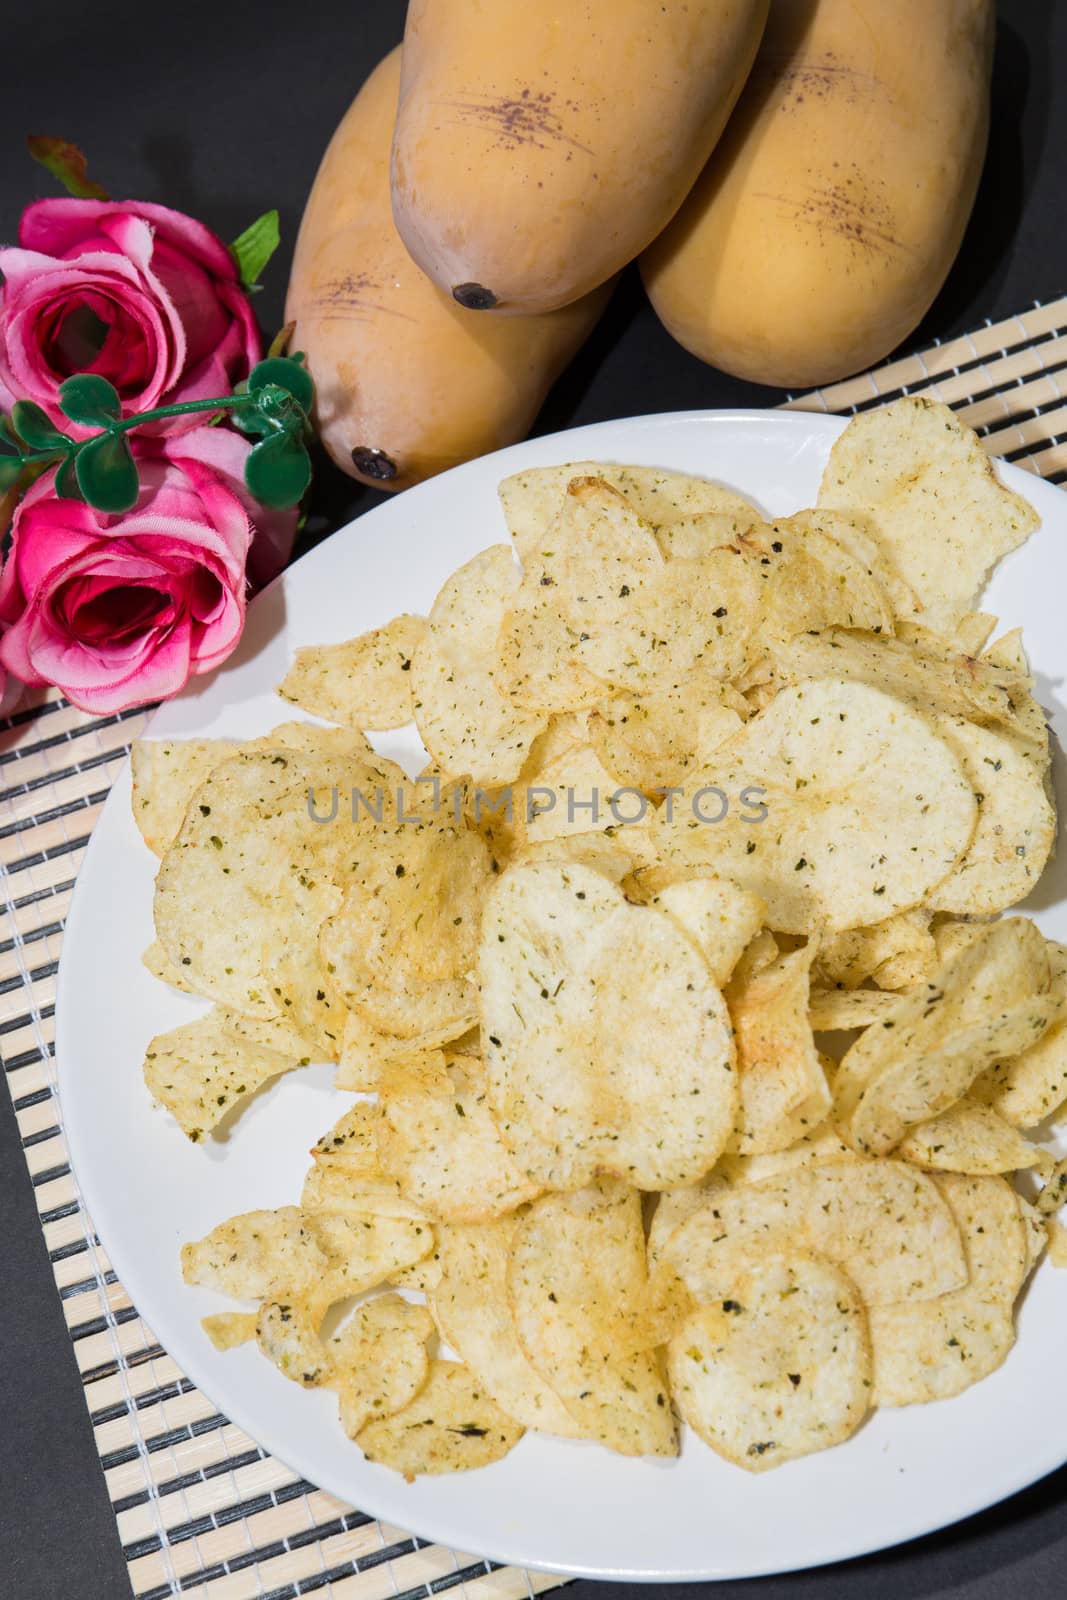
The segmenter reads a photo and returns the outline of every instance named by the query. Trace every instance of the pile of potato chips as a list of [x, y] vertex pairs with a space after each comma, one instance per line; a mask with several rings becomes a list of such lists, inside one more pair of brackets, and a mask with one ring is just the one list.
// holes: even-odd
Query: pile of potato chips
[[[675, 1455], [681, 1421], [724, 1458], [758, 1472], [846, 1439], [871, 1409], [952, 1396], [997, 1368], [1013, 1344], [1013, 1305], [1046, 1244], [1067, 1180], [1044, 1138], [1067, 1096], [1067, 951], [1008, 910], [1035, 886], [1055, 841], [1048, 734], [1019, 636], [970, 608], [990, 568], [1036, 525], [1030, 506], [1000, 486], [976, 438], [942, 406], [909, 398], [851, 421], [833, 449], [817, 507], [774, 522], [721, 486], [672, 472], [587, 462], [530, 470], [500, 485], [511, 545], [492, 545], [451, 576], [426, 619], [405, 615], [354, 641], [299, 650], [281, 696], [336, 727], [290, 722], [249, 743], [143, 741], [134, 751], [134, 815], [160, 857], [150, 967], [162, 980], [213, 1001], [209, 1014], [152, 1041], [144, 1068], [149, 1089], [192, 1140], [206, 1139], [268, 1080], [309, 1060], [333, 1062], [353, 1104], [317, 1144], [298, 1204], [231, 1218], [182, 1252], [186, 1279], [259, 1307], [209, 1316], [206, 1331], [223, 1349], [250, 1340], [293, 1381], [336, 1390], [342, 1425], [369, 1458], [412, 1476], [493, 1462], [530, 1427], [634, 1455]], [[365, 735], [415, 722], [432, 764], [414, 779], [376, 754]]]

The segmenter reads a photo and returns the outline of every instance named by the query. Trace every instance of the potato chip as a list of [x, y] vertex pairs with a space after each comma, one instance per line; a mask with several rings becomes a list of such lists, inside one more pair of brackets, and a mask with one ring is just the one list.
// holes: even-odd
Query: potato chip
[[1048, 1171], [1045, 1181], [1034, 1202], [1036, 1210], [1044, 1217], [1052, 1216], [1067, 1200], [1067, 1158], [1063, 1158]]
[[978, 438], [947, 406], [923, 397], [910, 396], [854, 417], [833, 446], [820, 490], [819, 507], [866, 512], [889, 560], [920, 597], [923, 620], [934, 628], [951, 629], [968, 610], [993, 564], [1020, 544], [1039, 523], [1035, 511], [1023, 498], [1000, 485], [992, 462]]
[[749, 1471], [760, 1472], [843, 1441], [859, 1426], [870, 1404], [871, 1358], [865, 1311], [854, 1286], [839, 1268], [810, 1256], [772, 1256], [742, 1272], [730, 1297], [692, 1312], [670, 1341], [668, 1359], [671, 1388], [682, 1417], [715, 1452]]
[[541, 1186], [526, 1177], [518, 1159], [505, 1147], [489, 1108], [484, 1065], [476, 1058], [432, 1053], [389, 1068], [384, 1072], [379, 1089], [379, 1115], [374, 1128], [382, 1170], [396, 1181], [402, 1194], [438, 1221], [456, 1223], [480, 1222], [512, 1211], [541, 1192]]
[[337, 1390], [341, 1423], [346, 1433], [354, 1440], [371, 1421], [397, 1414], [417, 1396], [428, 1380], [430, 1365], [426, 1347], [433, 1333], [433, 1322], [425, 1307], [412, 1304], [393, 1294], [383, 1295], [358, 1305], [327, 1346], [332, 1371], [332, 1381]]
[[539, 1375], [522, 1350], [511, 1313], [507, 1285], [508, 1258], [520, 1217], [513, 1215], [485, 1223], [443, 1227], [440, 1231], [441, 1274], [437, 1286], [430, 1292], [429, 1305], [442, 1337], [501, 1407], [524, 1426], [567, 1437], [579, 1436], [580, 1430], [561, 1400]]
[[961, 1392], [1000, 1366], [1015, 1340], [1012, 1306], [1027, 1270], [1027, 1252], [1023, 1226], [1012, 1190], [1003, 1178], [946, 1175], [936, 1180], [956, 1219], [963, 1238], [969, 1273], [967, 1284], [936, 1299], [867, 1306], [874, 1361], [874, 1404], [894, 1406], [946, 1398]]
[[425, 640], [428, 626], [426, 618], [406, 613], [345, 643], [300, 647], [277, 694], [318, 717], [358, 729], [388, 730], [402, 727], [413, 720], [412, 666], [415, 654]]
[[899, 995], [871, 988], [859, 988], [850, 990], [812, 989], [808, 1012], [811, 1029], [818, 1032], [843, 1031], [866, 1027], [879, 1021], [894, 1011], [899, 999]]
[[1051, 1240], [1052, 1220], [1045, 1217], [1033, 1203], [1016, 1190], [1015, 1198], [1024, 1229], [1026, 1255], [1024, 1282], [1031, 1274]]
[[721, 988], [727, 983], [746, 948], [761, 929], [766, 909], [759, 897], [727, 880], [703, 874], [684, 877], [666, 885], [645, 902], [668, 914], [687, 933], [702, 955], [714, 983]]
[[1057, 1220], [1051, 1220], [1048, 1226], [1048, 1257], [1052, 1266], [1058, 1269], [1067, 1268], [1067, 1228]]
[[[714, 550], [727, 545], [740, 546], [752, 526], [763, 524], [763, 519], [753, 506], [740, 511], [718, 510], [698, 512], [661, 524], [653, 523], [657, 543], [668, 560], [700, 560]], [[631, 505], [634, 498], [628, 495]]]
[[261, 1305], [257, 1316], [256, 1337], [259, 1350], [284, 1376], [306, 1388], [320, 1387], [332, 1380], [332, 1365], [329, 1353], [319, 1333], [325, 1308], [313, 1293], [304, 1298], [285, 1291], [285, 1300], [267, 1300]]
[[[953, 868], [973, 836], [976, 809], [973, 793], [959, 760], [916, 712], [865, 684], [827, 679], [785, 689], [716, 754], [703, 775], [704, 787], [659, 815], [665, 851], [680, 860], [701, 861], [765, 899], [770, 927], [792, 933], [832, 931], [865, 925], [917, 903]], [[744, 805], [763, 807], [762, 820]]]
[[1028, 919], [1013, 918], [990, 925], [925, 984], [899, 999], [890, 1014], [864, 1033], [843, 1058], [835, 1083], [835, 1114], [843, 1133], [858, 1150], [879, 1155], [893, 1149], [913, 1126], [947, 1110], [966, 1093], [975, 1079], [999, 1057], [1019, 1052], [1041, 1038], [1059, 1007], [1059, 998], [1050, 992], [1050, 967], [1044, 939]]
[[792, 517], [748, 529], [744, 543], [746, 554], [758, 560], [764, 581], [760, 627], [761, 639], [788, 639], [798, 633], [838, 626], [889, 634], [894, 630], [893, 608], [885, 589], [869, 565], [833, 536], [827, 520], [822, 526], [812, 513], [802, 512]]
[[478, 1022], [478, 1012], [473, 1009], [444, 1018], [409, 1037], [386, 1033], [377, 1028], [357, 1011], [350, 1011], [345, 1019], [340, 1062], [335, 1081], [336, 1088], [370, 1094], [377, 1090], [383, 1072], [390, 1064], [407, 1061], [451, 1043], [470, 1031]]
[[224, 1352], [256, 1340], [257, 1313], [224, 1312], [210, 1315], [201, 1319], [201, 1325], [216, 1349]]
[[[174, 845], [167, 851], [155, 884], [156, 932], [171, 962], [185, 968], [196, 989], [246, 1015], [269, 1018], [294, 1010], [317, 979], [319, 925], [338, 908], [341, 897], [333, 879], [359, 831], [339, 802], [339, 795], [367, 782], [370, 769], [357, 758], [326, 758], [280, 748], [238, 755], [215, 770], [197, 791]], [[334, 820], [316, 822], [312, 816], [329, 817], [328, 790], [338, 802]], [[303, 1008], [308, 1027], [322, 1022], [309, 1008]]]
[[728, 1013], [702, 959], [682, 930], [660, 911], [629, 905], [617, 887], [587, 867], [540, 864], [512, 868], [496, 881], [486, 900], [480, 957], [482, 1024], [491, 1105], [503, 1138], [529, 1179], [548, 1186], [576, 1189], [599, 1169], [618, 1173], [643, 1188], [655, 1189], [696, 1179], [711, 1167], [732, 1130], [737, 1091]]
[[645, 1248], [638, 1193], [617, 1180], [604, 1179], [568, 1195], [551, 1194], [534, 1203], [518, 1225], [513, 1240], [508, 1271], [509, 1296], [518, 1337], [528, 1359], [565, 1406], [582, 1434], [624, 1455], [676, 1455], [677, 1437], [664, 1377], [655, 1355], [640, 1352], [613, 1359], [610, 1349], [612, 1326], [642, 1302], [646, 1280]]
[[957, 621], [953, 633], [953, 640], [961, 651], [973, 657], [979, 656], [988, 643], [997, 625], [997, 616], [979, 611], [968, 611]]
[[482, 896], [491, 875], [488, 847], [478, 834], [443, 810], [418, 821], [388, 821], [363, 838], [346, 866], [344, 899], [338, 911], [324, 923], [320, 934], [320, 952], [331, 979], [347, 1007], [384, 1032], [410, 1037], [451, 1027], [474, 1011], [477, 999], [468, 975], [476, 960]]
[[746, 498], [709, 480], [663, 469], [594, 462], [578, 462], [527, 470], [501, 481], [499, 493], [506, 521], [517, 552], [524, 564], [559, 510], [570, 482], [576, 478], [598, 476], [619, 491], [639, 517], [658, 528], [708, 513], [737, 519], [744, 526], [761, 515]]
[[930, 914], [921, 908], [887, 918], [869, 926], [822, 935], [816, 958], [817, 971], [831, 984], [848, 989], [857, 988], [872, 978], [881, 988], [908, 988], [929, 976], [938, 964], [938, 954], [930, 928]]
[[598, 706], [588, 717], [588, 737], [597, 755], [617, 785], [652, 793], [684, 784], [694, 773], [699, 773], [721, 744], [738, 732], [743, 722], [734, 705], [727, 703], [722, 684], [697, 676], [682, 687], [674, 687], [642, 697], [621, 697]]
[[139, 739], [133, 741], [130, 751], [133, 790], [132, 797], [133, 816], [145, 842], [157, 855], [162, 856], [177, 836], [193, 794], [216, 767], [230, 760], [239, 748], [230, 741], [209, 739], [191, 740], [163, 740]]
[[290, 1205], [274, 1211], [262, 1210], [242, 1214], [221, 1223], [201, 1240], [183, 1246], [181, 1256], [184, 1281], [215, 1289], [236, 1298], [267, 1300], [277, 1298], [280, 1292], [314, 1297], [324, 1309], [335, 1300], [370, 1289], [401, 1268], [422, 1258], [433, 1244], [426, 1227], [406, 1220], [334, 1213], [309, 1213]]
[[808, 1021], [809, 971], [813, 952], [811, 947], [782, 956], [755, 976], [727, 987], [726, 996], [734, 1030], [740, 1085], [739, 1116], [731, 1146], [742, 1154], [763, 1154], [786, 1148], [824, 1121], [831, 1105], [831, 1096]]
[[992, 1175], [1042, 1167], [1046, 1160], [1045, 1152], [1028, 1141], [992, 1107], [964, 1098], [939, 1116], [914, 1126], [899, 1146], [901, 1157], [927, 1169], [976, 1175]]
[[441, 589], [431, 610], [427, 637], [417, 651], [412, 671], [416, 726], [426, 747], [446, 778], [468, 775], [476, 782], [487, 786], [508, 784], [518, 776], [531, 745], [546, 723], [544, 717], [522, 710], [508, 698], [497, 653], [497, 635], [521, 580], [508, 546], [496, 545], [478, 555], [455, 572]]
[[206, 1015], [155, 1037], [149, 1044], [144, 1061], [144, 1078], [151, 1095], [173, 1115], [183, 1131], [194, 1143], [217, 1126], [230, 1111], [269, 1080], [296, 1067], [299, 1058], [242, 1041], [227, 1031], [222, 1014], [215, 1008]]
[[306, 1210], [344, 1211], [429, 1221], [423, 1209], [402, 1194], [396, 1180], [383, 1171], [379, 1159], [375, 1128], [378, 1118], [377, 1109], [367, 1100], [353, 1105], [312, 1149], [314, 1163], [306, 1178], [300, 1204]]
[[458, 1363], [432, 1360], [426, 1382], [411, 1401], [393, 1415], [370, 1422], [355, 1437], [367, 1461], [388, 1467], [412, 1481], [416, 1476], [470, 1470], [488, 1465], [506, 1455], [520, 1439], [524, 1430], [495, 1404], [469, 1369]]
[[1040, 877], [1055, 841], [1056, 816], [1043, 781], [1043, 772], [1012, 739], [958, 718], [943, 716], [935, 724], [940, 735], [959, 757], [979, 801], [975, 835], [959, 863], [927, 899], [932, 910], [962, 915], [985, 915], [1004, 910], [1027, 896]]
[[565, 834], [524, 844], [516, 852], [512, 865], [530, 865], [540, 863], [572, 864], [584, 866], [619, 884], [630, 879], [639, 866], [639, 860], [626, 849], [626, 842], [635, 837], [630, 829]]
[[715, 1194], [726, 1186], [718, 1165], [713, 1173], [696, 1184], [667, 1189], [657, 1195], [648, 1230], [647, 1257], [650, 1270], [660, 1267], [664, 1248], [670, 1237], [683, 1222], [706, 1206]]
[[142, 955], [142, 963], [153, 976], [184, 993], [195, 993], [194, 988], [185, 975], [183, 968], [173, 963], [158, 939], [150, 944]]
[[824, 1257], [840, 1266], [856, 1285], [867, 1306], [905, 1299], [927, 1300], [958, 1287], [966, 1281], [966, 1267], [956, 1222], [932, 1179], [902, 1161], [850, 1157], [792, 1166], [774, 1177], [723, 1189], [674, 1231], [659, 1254], [661, 1262], [677, 1271], [699, 1301], [710, 1302], [731, 1296], [739, 1264], [761, 1252], [781, 1253], [796, 1250]]
[[1051, 976], [1051, 992], [1059, 1003], [1057, 1015], [1043, 1036], [1022, 1052], [995, 1062], [974, 1084], [974, 1094], [1017, 1128], [1033, 1127], [1058, 1111], [1067, 1099], [1067, 947], [1049, 940], [1047, 947]]

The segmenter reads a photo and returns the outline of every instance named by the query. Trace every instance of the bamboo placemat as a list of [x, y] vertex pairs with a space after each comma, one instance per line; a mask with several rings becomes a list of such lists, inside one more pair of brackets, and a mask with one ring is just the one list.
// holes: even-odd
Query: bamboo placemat
[[[0, 864], [5, 906], [0, 934], [0, 1048], [37, 1204], [135, 1594], [141, 1600], [190, 1595], [203, 1600], [287, 1600], [313, 1593], [349, 1600], [422, 1600], [456, 1586], [471, 1600], [527, 1600], [564, 1579], [501, 1566], [424, 1541], [336, 1500], [272, 1459], [203, 1396], [165, 1352], [121, 1288], [93, 1229], [68, 1160], [56, 1091], [54, 1012], [57, 967], [71, 891], [91, 830], [132, 740], [142, 732], [148, 712], [92, 719], [50, 692], [0, 726]], [[982, 434], [989, 449], [1057, 482], [1067, 478], [1067, 297], [879, 367], [868, 375], [787, 401], [790, 408], [854, 413], [900, 393], [924, 392], [945, 400]]]

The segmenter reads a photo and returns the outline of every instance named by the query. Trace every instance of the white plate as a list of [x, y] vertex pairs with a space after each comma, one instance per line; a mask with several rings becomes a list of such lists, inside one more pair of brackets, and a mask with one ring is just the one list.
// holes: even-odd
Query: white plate
[[[123, 1285], [164, 1346], [224, 1413], [287, 1465], [347, 1502], [422, 1536], [510, 1563], [602, 1578], [707, 1579], [783, 1571], [843, 1559], [923, 1534], [986, 1507], [1060, 1465], [1067, 1456], [1067, 1274], [1042, 1265], [1021, 1309], [1019, 1342], [1001, 1370], [956, 1400], [877, 1414], [844, 1446], [754, 1478], [728, 1465], [691, 1437], [678, 1461], [624, 1460], [595, 1446], [528, 1435], [507, 1459], [478, 1473], [407, 1483], [367, 1462], [340, 1431], [333, 1394], [304, 1391], [281, 1377], [253, 1348], [216, 1354], [198, 1324], [204, 1314], [224, 1307], [222, 1297], [180, 1283], [179, 1246], [233, 1213], [297, 1200], [311, 1142], [350, 1104], [321, 1066], [289, 1075], [253, 1102], [228, 1140], [189, 1145], [170, 1118], [150, 1104], [139, 1070], [149, 1038], [204, 1008], [151, 979], [139, 959], [150, 938], [153, 861], [130, 817], [128, 768], [117, 781], [88, 848], [67, 926], [59, 984], [58, 1059], [66, 1136], [88, 1208]], [[240, 652], [227, 667], [160, 711], [153, 735], [256, 735], [290, 714], [272, 692], [297, 644], [345, 639], [403, 610], [426, 611], [445, 576], [481, 548], [507, 537], [495, 493], [500, 478], [525, 466], [589, 458], [681, 468], [717, 478], [779, 515], [812, 504], [839, 419], [758, 412], [674, 414], [604, 423], [525, 443], [456, 469], [377, 508], [308, 554], [252, 606]], [[985, 600], [1007, 627], [1023, 623], [1040, 693], [1062, 741], [1067, 732], [1062, 596], [1067, 589], [1067, 497], [1022, 471], [1005, 468], [1004, 479], [1032, 501], [1044, 519], [1041, 530], [1002, 566]], [[1044, 931], [1067, 939], [1067, 859], [1062, 852], [1033, 900]], [[391, 754], [413, 755], [414, 740], [394, 735], [380, 744]]]

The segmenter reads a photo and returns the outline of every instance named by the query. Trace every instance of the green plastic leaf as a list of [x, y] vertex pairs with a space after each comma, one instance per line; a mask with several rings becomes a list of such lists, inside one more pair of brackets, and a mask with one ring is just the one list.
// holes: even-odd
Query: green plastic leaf
[[104, 433], [90, 440], [80, 449], [75, 459], [77, 482], [84, 498], [92, 507], [107, 513], [120, 513], [131, 509], [137, 500], [139, 485], [137, 470], [125, 435]]
[[52, 136], [30, 135], [26, 138], [28, 149], [32, 158], [47, 169], [73, 197], [109, 200], [107, 191], [88, 177], [86, 157], [76, 144], [61, 138]]
[[0, 495], [6, 494], [20, 478], [23, 469], [18, 457], [0, 456]]
[[236, 264], [242, 284], [248, 289], [254, 286], [280, 243], [279, 216], [277, 209], [272, 209], [259, 217], [231, 243], [230, 249]]
[[252, 448], [245, 465], [245, 482], [252, 496], [263, 505], [272, 509], [285, 509], [297, 504], [305, 491], [311, 479], [311, 462], [300, 437], [287, 433], [274, 433]]
[[272, 386], [282, 389], [292, 396], [306, 414], [310, 412], [314, 399], [314, 383], [301, 358], [277, 356], [268, 356], [253, 368], [247, 380], [249, 392], [253, 394]]
[[71, 454], [58, 468], [55, 479], [55, 488], [59, 498], [82, 501], [84, 497], [78, 484], [76, 466], [76, 458]]
[[48, 450], [65, 447], [69, 442], [66, 436], [58, 431], [41, 407], [29, 400], [20, 400], [15, 402], [10, 415], [11, 424], [20, 439], [33, 450]]
[[121, 401], [118, 393], [111, 383], [101, 376], [89, 373], [81, 373], [68, 378], [59, 386], [59, 408], [69, 420], [86, 427], [103, 427], [121, 418]]

